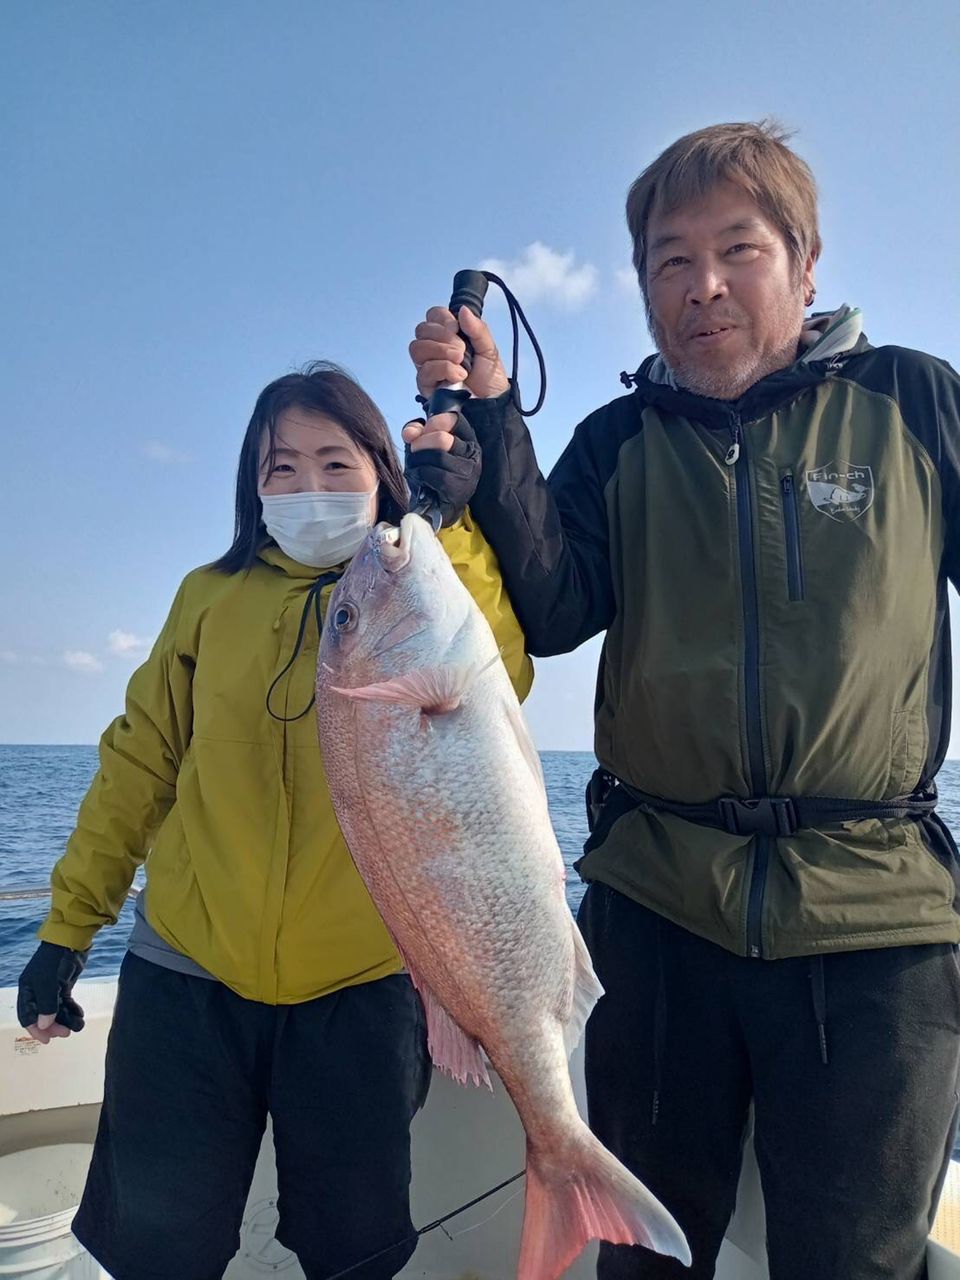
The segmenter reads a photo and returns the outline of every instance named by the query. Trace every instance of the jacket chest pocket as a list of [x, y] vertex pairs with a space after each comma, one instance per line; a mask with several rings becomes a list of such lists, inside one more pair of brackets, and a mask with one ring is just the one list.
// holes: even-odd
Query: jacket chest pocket
[[800, 525], [799, 504], [795, 476], [789, 472], [781, 476], [779, 485], [786, 561], [787, 594], [790, 602], [804, 600], [804, 575], [803, 550]]

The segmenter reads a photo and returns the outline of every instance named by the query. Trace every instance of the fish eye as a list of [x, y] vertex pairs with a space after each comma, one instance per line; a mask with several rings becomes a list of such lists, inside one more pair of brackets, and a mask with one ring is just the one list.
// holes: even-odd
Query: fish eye
[[356, 627], [358, 619], [358, 610], [351, 602], [346, 602], [338, 606], [333, 616], [333, 625], [337, 632], [341, 633], [351, 631]]

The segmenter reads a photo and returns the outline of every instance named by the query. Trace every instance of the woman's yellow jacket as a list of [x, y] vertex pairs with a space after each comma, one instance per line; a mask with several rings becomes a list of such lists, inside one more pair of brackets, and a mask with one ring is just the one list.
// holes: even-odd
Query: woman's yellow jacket
[[[148, 660], [129, 681], [125, 713], [108, 728], [100, 743], [100, 768], [79, 811], [77, 827], [52, 875], [52, 909], [38, 934], [43, 940], [86, 950], [100, 927], [115, 922], [139, 864], [146, 858], [148, 923], [165, 939], [243, 997], [273, 1004], [296, 1003], [401, 970], [401, 961], [350, 857], [338, 826], [325, 780], [313, 712], [285, 724], [267, 714], [265, 694], [292, 654], [307, 592], [318, 573], [293, 561], [270, 542], [249, 571], [229, 575], [204, 567], [186, 576]], [[530, 688], [533, 671], [493, 553], [468, 516], [440, 536], [452, 562], [494, 630], [509, 674], [521, 698]], [[270, 705], [278, 715], [292, 716], [307, 706], [313, 693], [319, 636], [311, 615], [299, 655], [274, 692]], [[333, 586], [321, 593], [324, 611]]]

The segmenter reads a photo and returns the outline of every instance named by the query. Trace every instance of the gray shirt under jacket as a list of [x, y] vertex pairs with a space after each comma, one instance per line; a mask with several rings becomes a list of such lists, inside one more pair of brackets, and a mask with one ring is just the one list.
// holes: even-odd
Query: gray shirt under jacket
[[146, 890], [142, 890], [136, 897], [134, 911], [134, 923], [128, 942], [128, 950], [140, 958], [187, 975], [218, 981], [214, 976], [186, 955], [169, 945], [148, 923], [145, 907]]

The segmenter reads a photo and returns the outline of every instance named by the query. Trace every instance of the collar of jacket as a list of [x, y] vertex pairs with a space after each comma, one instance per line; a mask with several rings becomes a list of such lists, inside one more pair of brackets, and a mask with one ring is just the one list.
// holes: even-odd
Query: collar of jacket
[[815, 385], [839, 373], [849, 359], [873, 348], [864, 335], [860, 334], [849, 348], [820, 359], [805, 359], [805, 349], [801, 349], [794, 364], [771, 374], [754, 384], [736, 401], [726, 401], [697, 395], [682, 388], [672, 386], [658, 379], [662, 358], [657, 354], [647, 357], [633, 375], [620, 375], [625, 385], [633, 385], [645, 404], [698, 422], [706, 426], [721, 429], [728, 428], [733, 421], [747, 423], [764, 417], [806, 387]]
[[267, 564], [280, 570], [291, 578], [312, 581], [330, 574], [335, 574], [339, 577], [346, 570], [346, 562], [323, 569], [302, 564], [285, 554], [276, 543], [270, 540], [257, 550], [257, 558]]

